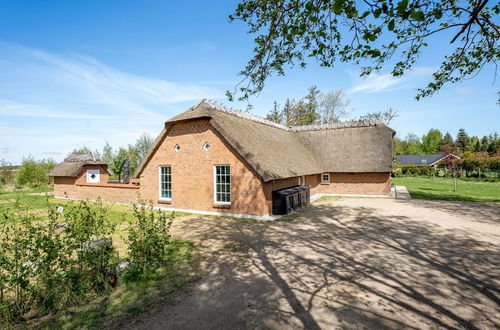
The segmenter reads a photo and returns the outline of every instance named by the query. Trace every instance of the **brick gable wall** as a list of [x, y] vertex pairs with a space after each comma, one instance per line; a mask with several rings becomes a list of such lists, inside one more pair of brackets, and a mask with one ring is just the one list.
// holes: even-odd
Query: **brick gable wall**
[[[173, 125], [167, 135], [142, 172], [140, 178], [141, 185], [140, 192], [142, 198], [156, 205], [179, 209], [257, 215], [268, 215], [270, 211], [263, 189], [263, 182], [246, 163], [220, 135], [210, 124], [208, 120], [201, 119]], [[214, 184], [213, 169], [214, 165], [227, 165], [231, 165], [231, 204], [229, 208], [214, 203]], [[172, 176], [172, 197], [170, 203], [159, 201], [159, 169], [160, 165], [170, 165]], [[209, 151], [204, 150], [203, 146], [207, 141], [210, 145]], [[180, 151], [173, 150], [176, 145], [180, 146]]]

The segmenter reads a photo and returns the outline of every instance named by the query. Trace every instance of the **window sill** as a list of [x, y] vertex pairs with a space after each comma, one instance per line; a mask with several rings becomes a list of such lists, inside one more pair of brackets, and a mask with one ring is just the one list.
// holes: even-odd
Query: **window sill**
[[171, 204], [171, 199], [159, 199], [158, 202], [160, 204]]
[[230, 209], [231, 207], [231, 203], [213, 203], [213, 208], [224, 209]]

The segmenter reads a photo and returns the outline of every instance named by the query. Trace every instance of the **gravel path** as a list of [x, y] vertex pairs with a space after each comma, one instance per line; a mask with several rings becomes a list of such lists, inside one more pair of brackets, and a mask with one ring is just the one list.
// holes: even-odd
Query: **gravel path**
[[244, 328], [293, 329], [323, 329], [344, 328], [355, 329], [414, 328], [425, 329], [446, 328], [491, 329], [500, 327], [500, 205], [456, 202], [357, 198], [348, 198], [317, 203], [294, 215], [287, 221], [264, 223], [208, 217], [192, 217], [176, 220], [173, 230], [175, 235], [194, 240], [202, 246], [207, 257], [201, 271], [205, 276], [190, 288], [167, 303], [130, 320], [124, 320], [119, 328], [150, 329], [240, 329]]

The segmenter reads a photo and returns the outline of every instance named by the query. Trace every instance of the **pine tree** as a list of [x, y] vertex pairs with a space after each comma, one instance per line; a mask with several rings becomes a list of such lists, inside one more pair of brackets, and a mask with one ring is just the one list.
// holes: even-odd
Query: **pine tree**
[[288, 97], [284, 105], [283, 112], [283, 119], [284, 125], [289, 126], [290, 126], [294, 125], [293, 121], [293, 117], [292, 115], [294, 100], [290, 100]]
[[465, 129], [461, 128], [460, 127], [458, 134], [457, 133], [456, 143], [457, 147], [459, 147], [461, 152], [463, 152], [467, 151], [467, 148], [469, 144], [469, 137], [466, 132]]
[[284, 115], [276, 101], [275, 100], [273, 104], [273, 108], [271, 111], [265, 118], [276, 123], [281, 124], [282, 124], [284, 117]]
[[442, 147], [452, 147], [455, 145], [452, 137], [450, 133], [448, 131], [444, 136], [440, 143], [439, 148], [440, 146], [440, 150], [444, 148]]
[[308, 93], [303, 100], [305, 101], [304, 108], [305, 110], [302, 116], [302, 125], [312, 124], [319, 121], [320, 117], [318, 112], [319, 106], [319, 100], [321, 92], [316, 86], [312, 86], [308, 89]]

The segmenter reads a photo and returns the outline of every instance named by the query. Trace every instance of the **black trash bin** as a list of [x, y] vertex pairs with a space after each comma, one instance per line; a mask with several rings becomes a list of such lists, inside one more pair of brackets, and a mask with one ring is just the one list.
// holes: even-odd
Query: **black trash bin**
[[273, 191], [273, 215], [280, 215], [287, 214], [295, 210], [304, 207], [310, 203], [310, 188], [307, 186], [296, 186], [287, 188]]

